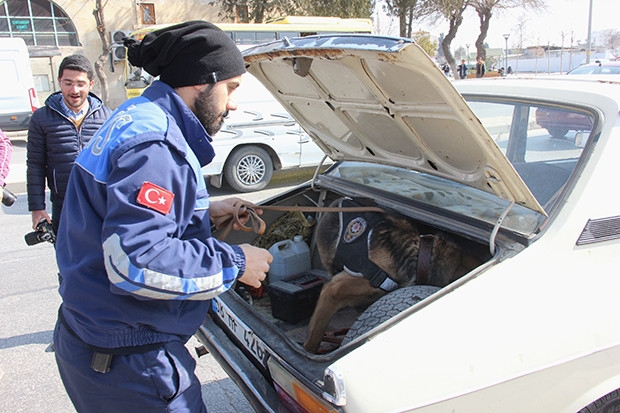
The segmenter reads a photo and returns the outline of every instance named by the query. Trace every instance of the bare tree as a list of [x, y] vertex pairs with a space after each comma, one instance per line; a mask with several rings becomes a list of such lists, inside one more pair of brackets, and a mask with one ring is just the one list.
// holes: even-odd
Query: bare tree
[[456, 36], [457, 32], [463, 21], [463, 15], [465, 10], [469, 4], [469, 0], [426, 0], [423, 4], [420, 11], [420, 15], [424, 15], [434, 19], [442, 18], [448, 21], [449, 25], [448, 31], [443, 38], [441, 42], [441, 47], [444, 57], [451, 68], [455, 79], [458, 78], [458, 72], [456, 69], [456, 62], [451, 50], [451, 45]]
[[412, 34], [412, 25], [416, 9], [418, 5], [418, 0], [385, 0], [389, 14], [398, 17], [399, 21], [399, 36], [404, 37], [411, 38]]
[[484, 60], [486, 60], [486, 50], [484, 46], [493, 12], [497, 10], [501, 11], [502, 10], [512, 8], [537, 9], [545, 9], [544, 0], [470, 0], [470, 4], [478, 14], [480, 23], [480, 32], [478, 37], [475, 42], [477, 52], [477, 56], [481, 57]]
[[[524, 41], [524, 35], [526, 32], [527, 19], [525, 15], [521, 15], [518, 20], [517, 25], [516, 23], [515, 29], [517, 36], [517, 47], [518, 51], [516, 55], [516, 62], [514, 72], [518, 74], [519, 68], [519, 57], [522, 53]], [[569, 65], [570, 68], [570, 62]]]
[[109, 60], [110, 41], [107, 35], [107, 30], [104, 17], [104, 7], [106, 2], [99, 0], [95, 0], [95, 9], [92, 11], [96, 21], [98, 33], [102, 42], [102, 53], [95, 62], [94, 67], [95, 67], [95, 71], [100, 82], [102, 90], [102, 98], [106, 105], [108, 104], [109, 94], [108, 80], [104, 70], [105, 65]]
[[597, 36], [602, 44], [606, 49], [611, 50], [615, 53], [616, 48], [620, 45], [620, 31], [613, 29], [607, 29], [597, 33]]

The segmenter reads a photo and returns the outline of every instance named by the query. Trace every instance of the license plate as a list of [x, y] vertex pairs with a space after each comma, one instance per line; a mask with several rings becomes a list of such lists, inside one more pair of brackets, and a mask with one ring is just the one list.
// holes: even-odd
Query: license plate
[[268, 348], [261, 339], [256, 336], [252, 330], [244, 323], [218, 298], [214, 298], [212, 301], [212, 305], [215, 313], [229, 330], [235, 335], [242, 344], [254, 357], [261, 365], [267, 368], [267, 364]]

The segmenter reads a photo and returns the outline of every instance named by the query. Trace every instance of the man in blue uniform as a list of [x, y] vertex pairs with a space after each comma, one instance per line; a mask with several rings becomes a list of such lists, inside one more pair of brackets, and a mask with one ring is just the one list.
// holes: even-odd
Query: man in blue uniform
[[233, 97], [245, 70], [243, 59], [235, 44], [226, 34], [210, 23], [195, 20], [148, 34], [141, 42], [127, 41], [129, 62], [160, 78], [141, 95], [122, 104], [101, 128], [78, 158], [70, 178], [57, 240], [57, 261], [63, 281], [59, 289], [63, 300], [54, 336], [57, 364], [67, 391], [78, 412], [205, 412], [200, 383], [194, 374], [195, 362], [184, 345], [203, 321], [213, 297], [230, 288], [236, 280], [257, 287], [264, 278], [272, 258], [268, 251], [247, 244], [230, 245], [211, 237], [211, 221], [231, 213], [238, 198], [211, 203], [200, 167], [209, 163], [214, 155], [210, 137], [219, 130], [227, 111], [237, 109]]

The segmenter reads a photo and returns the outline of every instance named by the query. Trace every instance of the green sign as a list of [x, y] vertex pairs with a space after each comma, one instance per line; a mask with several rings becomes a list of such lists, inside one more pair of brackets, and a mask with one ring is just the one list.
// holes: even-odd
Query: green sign
[[12, 19], [11, 22], [13, 30], [22, 32], [27, 31], [31, 31], [30, 28], [30, 21], [26, 20]]

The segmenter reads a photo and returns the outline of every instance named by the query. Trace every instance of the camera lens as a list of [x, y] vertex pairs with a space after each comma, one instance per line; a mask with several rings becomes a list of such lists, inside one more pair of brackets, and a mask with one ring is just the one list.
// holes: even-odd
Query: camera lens
[[38, 231], [34, 231], [34, 232], [27, 233], [24, 237], [26, 244], [30, 246], [38, 244], [44, 241], [41, 237], [42, 233]]
[[9, 191], [8, 189], [4, 188], [2, 192], [2, 202], [5, 206], [9, 207], [13, 205], [17, 199], [16, 195]]
[[24, 238], [27, 245], [32, 246], [44, 242], [48, 242], [55, 245], [56, 239], [56, 235], [54, 230], [52, 224], [48, 223], [44, 218], [36, 225], [36, 231], [25, 234]]

